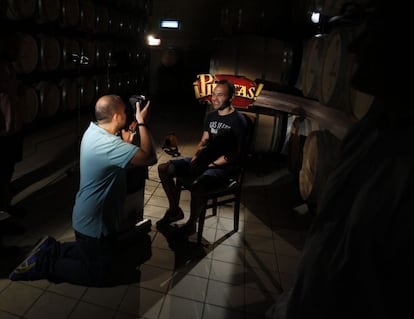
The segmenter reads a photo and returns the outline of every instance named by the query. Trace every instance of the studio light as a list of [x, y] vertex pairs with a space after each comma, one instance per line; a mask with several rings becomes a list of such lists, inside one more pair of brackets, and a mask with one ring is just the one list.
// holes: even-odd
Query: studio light
[[148, 35], [147, 38], [147, 44], [150, 46], [160, 46], [161, 44], [161, 39], [156, 37], [152, 35]]
[[311, 22], [315, 24], [319, 24], [320, 23], [321, 13], [319, 12], [312, 12], [311, 15], [311, 19], [310, 17]]

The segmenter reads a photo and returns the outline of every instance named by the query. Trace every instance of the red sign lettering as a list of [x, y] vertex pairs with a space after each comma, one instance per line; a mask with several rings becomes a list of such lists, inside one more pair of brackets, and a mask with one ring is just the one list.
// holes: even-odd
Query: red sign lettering
[[250, 106], [256, 99], [259, 95], [262, 90], [264, 85], [261, 83], [257, 84], [257, 83], [243, 76], [225, 75], [197, 74], [197, 79], [193, 84], [196, 97], [200, 103], [211, 103], [211, 98], [212, 92], [215, 86], [215, 81], [226, 79], [230, 81], [234, 84], [236, 89], [236, 93], [232, 103], [235, 107], [246, 108]]

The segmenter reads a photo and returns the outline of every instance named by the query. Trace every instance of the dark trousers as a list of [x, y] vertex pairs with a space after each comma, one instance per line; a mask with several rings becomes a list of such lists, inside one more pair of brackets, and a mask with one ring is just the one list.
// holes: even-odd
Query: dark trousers
[[158, 166], [158, 172], [160, 180], [169, 202], [170, 210], [177, 211], [179, 207], [181, 190], [182, 190], [181, 186], [184, 185], [191, 193], [190, 216], [188, 223], [194, 224], [200, 215], [205, 210], [206, 202], [206, 195], [223, 187], [226, 187], [230, 178], [235, 175], [237, 171], [235, 167], [229, 166], [218, 168], [210, 168], [204, 171], [200, 176], [194, 177], [191, 173], [191, 157], [183, 157], [185, 158], [171, 160]]
[[72, 242], [62, 243], [55, 241], [45, 250], [39, 253], [36, 269], [39, 278], [32, 278], [37, 279], [44, 278], [56, 283], [66, 282], [79, 285], [100, 287], [105, 286], [111, 286], [129, 283], [138, 282], [140, 278], [140, 271], [136, 268], [151, 256], [151, 242], [148, 234], [137, 234], [131, 242], [119, 241], [116, 235], [100, 238], [94, 238], [75, 232], [76, 237], [76, 241]]

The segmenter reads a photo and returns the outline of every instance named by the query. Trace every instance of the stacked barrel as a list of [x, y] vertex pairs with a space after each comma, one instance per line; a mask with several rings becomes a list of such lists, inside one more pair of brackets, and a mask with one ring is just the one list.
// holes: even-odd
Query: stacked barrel
[[[336, 110], [347, 117], [352, 121], [360, 121], [368, 111], [373, 101], [373, 97], [353, 89], [351, 85], [351, 78], [357, 64], [349, 50], [351, 44], [361, 31], [362, 26], [344, 24], [333, 28], [322, 28], [322, 31], [329, 31], [319, 37], [308, 37], [303, 42], [303, 52], [301, 68], [296, 86], [302, 92], [304, 96], [318, 101], [323, 105]], [[301, 149], [302, 156], [300, 165], [296, 171], [298, 175], [301, 196], [307, 203], [311, 210], [317, 211], [318, 203], [327, 179], [331, 173], [339, 154], [340, 140], [334, 136], [325, 128], [313, 122], [303, 136], [301, 145], [296, 146]], [[312, 0], [303, 8], [301, 19], [309, 19], [311, 11], [318, 11], [327, 17], [339, 16], [345, 13], [349, 5], [362, 5], [367, 1], [361, 0], [353, 3], [343, 0]], [[303, 117], [295, 117], [294, 124], [303, 126], [304, 121], [310, 120]], [[298, 132], [291, 130], [292, 137], [297, 139]]]
[[[362, 26], [344, 25], [344, 26], [333, 28], [330, 32], [319, 37], [310, 37], [305, 40], [303, 46], [303, 55], [301, 75], [298, 80], [297, 86], [302, 90], [304, 96], [319, 100], [321, 104], [337, 109], [342, 111], [354, 120], [360, 120], [367, 112], [372, 102], [372, 98], [364, 94], [353, 89], [350, 84], [353, 71], [355, 70], [355, 64], [354, 57], [349, 50], [349, 46], [361, 30]], [[329, 17], [341, 15], [350, 3], [344, 0], [339, 1], [329, 0], [315, 0], [310, 2], [307, 12], [309, 13], [314, 10], [320, 10], [322, 14]], [[364, 0], [357, 2], [354, 5], [363, 4]]]
[[84, 111], [90, 110], [99, 96], [108, 93], [118, 94], [124, 97], [146, 90], [145, 86], [148, 81], [149, 61], [149, 53], [144, 42], [144, 34], [151, 5], [150, 0], [127, 1], [59, 0], [3, 0], [1, 4], [1, 14], [3, 27], [15, 33], [20, 50], [14, 65], [21, 83], [20, 100], [25, 110], [25, 124], [33, 124], [40, 121], [48, 121], [60, 116], [65, 116], [77, 110]]

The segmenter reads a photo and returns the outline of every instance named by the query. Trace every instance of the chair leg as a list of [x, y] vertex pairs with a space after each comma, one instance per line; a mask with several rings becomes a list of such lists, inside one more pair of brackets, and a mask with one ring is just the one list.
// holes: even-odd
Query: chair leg
[[212, 215], [215, 216], [217, 215], [217, 198], [213, 198], [212, 201], [213, 202], [212, 205]]
[[237, 198], [234, 203], [234, 231], [236, 231], [236, 233], [239, 229], [239, 222], [240, 204], [240, 198]]
[[197, 241], [200, 245], [201, 244], [203, 236], [203, 231], [205, 219], [206, 213], [206, 209], [204, 209], [201, 213], [198, 220], [198, 226], [197, 237]]
[[175, 193], [178, 205], [180, 203], [181, 193], [183, 189], [183, 186], [181, 182], [177, 181], [176, 182], [175, 189]]

